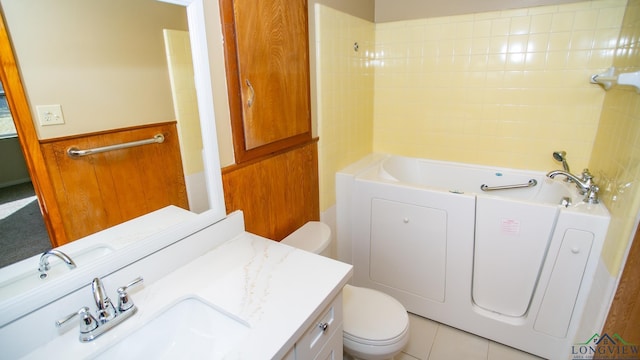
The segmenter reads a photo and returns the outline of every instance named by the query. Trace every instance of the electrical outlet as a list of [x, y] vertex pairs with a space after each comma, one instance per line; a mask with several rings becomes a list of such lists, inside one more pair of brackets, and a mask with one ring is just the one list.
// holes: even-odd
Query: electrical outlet
[[62, 114], [61, 105], [39, 105], [41, 106], [36, 106], [36, 108], [40, 125], [43, 126], [55, 125], [64, 124], [64, 119]]

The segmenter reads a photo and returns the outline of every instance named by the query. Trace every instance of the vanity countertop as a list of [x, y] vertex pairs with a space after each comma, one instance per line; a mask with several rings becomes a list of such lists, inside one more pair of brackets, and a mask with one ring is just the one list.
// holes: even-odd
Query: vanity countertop
[[[67, 327], [53, 340], [29, 353], [26, 357], [35, 359], [50, 358], [54, 353], [71, 359], [92, 357], [126, 337], [161, 312], [182, 299], [193, 297], [199, 298], [246, 322], [250, 328], [237, 348], [224, 358], [231, 359], [274, 359], [282, 358], [320, 313], [340, 292], [352, 274], [351, 265], [313, 254], [245, 232], [236, 236], [156, 281], [131, 290], [129, 294], [138, 307], [137, 313], [110, 331], [90, 343], [78, 342], [78, 328], [76, 324]], [[115, 291], [111, 283], [107, 291]]]

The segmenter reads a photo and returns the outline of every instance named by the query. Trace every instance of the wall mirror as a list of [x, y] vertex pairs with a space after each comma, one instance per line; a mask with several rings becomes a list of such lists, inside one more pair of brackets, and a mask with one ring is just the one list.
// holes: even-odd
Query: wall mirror
[[[135, 252], [127, 251], [126, 261], [133, 261], [138, 258], [163, 247], [188, 235], [189, 231], [196, 231], [200, 228], [208, 226], [225, 217], [225, 212], [217, 144], [209, 63], [205, 27], [205, 20], [203, 0], [167, 0], [162, 2], [165, 7], [171, 7], [182, 14], [186, 21], [191, 48], [200, 131], [202, 135], [202, 159], [204, 185], [209, 209], [202, 209], [202, 213], [186, 224], [179, 224], [163, 232], [153, 239], [145, 239]], [[62, 276], [49, 284], [65, 285], [55, 287], [48, 285], [38, 286], [14, 297], [0, 302], [0, 313], [17, 315], [26, 313], [38, 306], [43, 306], [42, 302], [84, 285], [85, 278], [92, 267], [85, 269], [78, 268]], [[133, 11], [135, 22], [146, 23], [145, 12], [139, 9], [140, 3], [158, 4], [158, 0], [127, 0], [123, 1], [99, 0], [104, 4], [99, 6], [112, 6], [122, 13]], [[37, 3], [42, 0], [0, 0], [7, 27], [11, 34], [12, 10], [16, 4], [24, 5], [33, 13], [41, 11]], [[106, 265], [112, 262], [122, 262], [123, 257], [116, 252], [107, 254], [95, 262]], [[49, 3], [64, 2], [67, 9], [73, 9], [72, 3], [86, 4], [83, 0], [43, 0]], [[131, 15], [113, 18], [113, 34], [121, 34], [114, 28], [126, 26], [122, 22]], [[52, 16], [50, 26], [57, 27], [69, 26], [69, 24]], [[95, 61], [117, 61], [117, 57], [97, 57]], [[72, 13], [73, 18], [80, 23], [91, 20]], [[77, 46], [87, 48], [87, 43], [77, 42]], [[109, 108], [118, 108], [117, 104], [104, 104]], [[125, 92], [127, 84], [117, 83]], [[28, 298], [42, 298], [36, 301], [23, 301]], [[88, 70], [68, 68], [68, 72]], [[25, 86], [27, 98], [30, 98], [28, 86]], [[132, 47], [129, 52], [134, 53], [140, 50]], [[128, 69], [134, 73], [145, 69]], [[14, 49], [20, 48], [21, 44], [13, 44]], [[2, 269], [7, 270], [18, 264], [14, 264]], [[35, 69], [39, 71], [46, 72], [48, 69]], [[63, 80], [58, 86], [64, 86]], [[34, 296], [42, 292], [42, 296]], [[166, 58], [161, 61], [166, 63]], [[145, 94], [137, 94], [144, 97]], [[160, 119], [166, 121], [172, 119]], [[90, 53], [85, 56], [91, 57]], [[20, 66], [19, 53], [18, 60]]]

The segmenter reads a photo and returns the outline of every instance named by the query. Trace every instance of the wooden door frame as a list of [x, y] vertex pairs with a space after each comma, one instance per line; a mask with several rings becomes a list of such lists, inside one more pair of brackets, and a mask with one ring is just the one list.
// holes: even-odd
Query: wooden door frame
[[[22, 83], [4, 19], [4, 14], [0, 12], [0, 76], [6, 95], [7, 102], [11, 112], [17, 132], [20, 145], [35, 192], [49, 237], [53, 247], [66, 243], [67, 239], [58, 205], [55, 198], [55, 194], [41, 149], [30, 109]], [[24, 239], [16, 239], [20, 242]]]
[[640, 225], [637, 226], [636, 231], [629, 248], [628, 253], [615, 290], [615, 294], [608, 312], [603, 332], [612, 335], [616, 332], [626, 340], [637, 344], [640, 339], [640, 310], [640, 278], [637, 277], [640, 272]]

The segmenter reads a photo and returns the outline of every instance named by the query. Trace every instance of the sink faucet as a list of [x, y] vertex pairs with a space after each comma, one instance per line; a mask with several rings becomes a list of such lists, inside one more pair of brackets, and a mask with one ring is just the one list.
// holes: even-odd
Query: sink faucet
[[111, 301], [107, 295], [101, 280], [98, 278], [94, 278], [92, 282], [92, 291], [95, 302], [97, 308], [98, 320], [103, 323], [108, 321], [114, 318], [116, 314], [115, 309]]
[[117, 289], [119, 301], [116, 309], [107, 295], [102, 282], [99, 278], [94, 278], [91, 284], [92, 291], [97, 308], [97, 319], [90, 313], [88, 307], [84, 307], [60, 320], [56, 321], [56, 326], [60, 327], [78, 315], [80, 319], [80, 328], [79, 341], [84, 342], [91, 341], [108, 331], [136, 313], [137, 308], [130, 298], [127, 292], [127, 289], [144, 281], [142, 277], [138, 277], [127, 285]]
[[47, 271], [50, 270], [49, 257], [54, 256], [59, 258], [66, 264], [69, 269], [73, 269], [76, 268], [76, 264], [70, 257], [60, 250], [53, 249], [47, 251], [42, 254], [40, 258], [38, 271], [40, 272], [40, 278], [44, 280], [47, 276]]
[[581, 195], [586, 195], [583, 201], [592, 204], [598, 204], [598, 195], [599, 187], [593, 183], [593, 176], [588, 169], [584, 169], [582, 173], [581, 178], [568, 172], [563, 170], [556, 170], [552, 171], [547, 174], [548, 177], [553, 179], [555, 176], [560, 175], [564, 176], [576, 185]]

